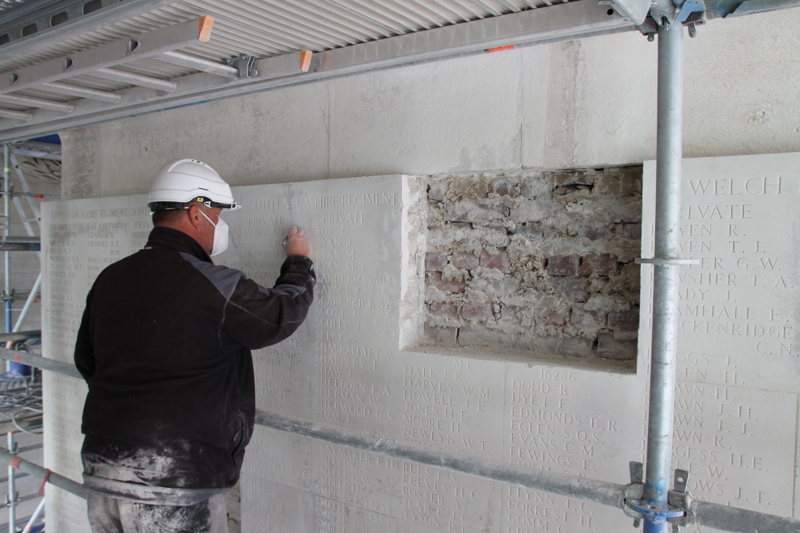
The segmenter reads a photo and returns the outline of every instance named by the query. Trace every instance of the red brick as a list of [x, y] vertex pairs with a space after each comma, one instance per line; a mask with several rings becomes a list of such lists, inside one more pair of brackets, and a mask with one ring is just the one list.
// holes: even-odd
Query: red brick
[[608, 327], [614, 330], [624, 332], [633, 332], [638, 331], [639, 323], [639, 308], [635, 308], [624, 312], [611, 312], [608, 316]]
[[466, 270], [471, 270], [477, 267], [479, 263], [479, 258], [475, 254], [464, 252], [454, 252], [452, 256], [451, 263], [455, 268]]
[[580, 273], [585, 276], [589, 276], [593, 274], [604, 276], [606, 276], [617, 271], [617, 257], [609, 254], [591, 254], [584, 257], [581, 262], [580, 269]]
[[445, 302], [432, 302], [430, 311], [432, 315], [443, 317], [452, 318], [458, 318], [458, 311], [455, 305], [451, 303]]
[[485, 268], [493, 268], [505, 273], [510, 273], [511, 271], [510, 259], [506, 252], [502, 252], [498, 254], [491, 254], [485, 253], [481, 255], [480, 264]]
[[463, 293], [465, 290], [465, 282], [452, 280], [443, 280], [441, 273], [438, 272], [426, 273], [426, 284], [437, 288], [443, 291], [453, 293]]
[[466, 302], [462, 305], [461, 314], [462, 318], [473, 321], [477, 320], [484, 321], [493, 316], [492, 305], [490, 302], [482, 301], [484, 302]]
[[427, 272], [442, 272], [447, 264], [447, 255], [443, 253], [430, 252], [426, 254], [425, 263], [425, 267]]
[[575, 255], [571, 255], [567, 256], [559, 256], [549, 257], [547, 261], [547, 271], [550, 276], [571, 276], [578, 275], [579, 265], [579, 257]]

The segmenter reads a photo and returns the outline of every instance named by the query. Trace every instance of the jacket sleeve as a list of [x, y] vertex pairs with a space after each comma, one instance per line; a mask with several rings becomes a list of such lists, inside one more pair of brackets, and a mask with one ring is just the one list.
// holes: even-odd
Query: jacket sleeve
[[86, 305], [78, 332], [76, 340], [74, 355], [74, 361], [78, 370], [87, 382], [93, 375], [95, 371], [95, 364], [93, 344], [90, 333], [90, 317], [91, 313], [90, 309], [92, 296], [92, 291], [90, 291], [86, 301]]
[[313, 301], [313, 289], [316, 279], [312, 260], [302, 256], [291, 256], [286, 259], [281, 268], [281, 272], [273, 288], [266, 288], [245, 277], [240, 278], [233, 292], [227, 301], [223, 326], [224, 332], [238, 343], [250, 349], [257, 349], [277, 343], [287, 338], [297, 330], [306, 318], [310, 306]]

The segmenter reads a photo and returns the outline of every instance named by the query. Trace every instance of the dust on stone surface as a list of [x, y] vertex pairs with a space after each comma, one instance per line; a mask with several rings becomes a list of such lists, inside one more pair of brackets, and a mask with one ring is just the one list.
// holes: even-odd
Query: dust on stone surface
[[634, 261], [641, 252], [641, 166], [584, 169], [500, 171], [428, 176], [428, 233], [425, 263], [425, 332], [421, 344], [445, 348], [478, 348], [535, 359], [559, 360], [631, 368], [635, 366], [639, 308], [639, 267]]

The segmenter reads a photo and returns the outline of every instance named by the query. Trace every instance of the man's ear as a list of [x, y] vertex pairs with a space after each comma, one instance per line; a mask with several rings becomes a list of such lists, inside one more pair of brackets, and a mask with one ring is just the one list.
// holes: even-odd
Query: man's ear
[[186, 210], [188, 214], [189, 222], [195, 229], [199, 229], [203, 223], [203, 216], [200, 208], [197, 204], [193, 204]]

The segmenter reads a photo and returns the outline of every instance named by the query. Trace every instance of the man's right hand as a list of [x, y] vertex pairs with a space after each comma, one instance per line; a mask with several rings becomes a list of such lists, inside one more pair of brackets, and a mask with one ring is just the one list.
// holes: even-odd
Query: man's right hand
[[292, 226], [289, 230], [286, 238], [284, 239], [283, 244], [284, 251], [287, 257], [298, 255], [311, 258], [311, 246], [302, 229], [295, 226]]

